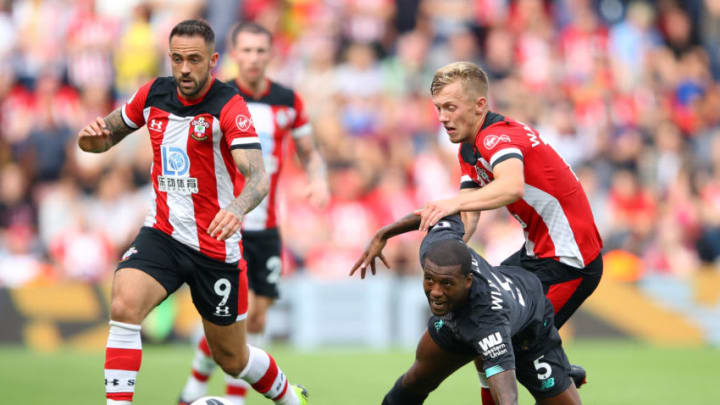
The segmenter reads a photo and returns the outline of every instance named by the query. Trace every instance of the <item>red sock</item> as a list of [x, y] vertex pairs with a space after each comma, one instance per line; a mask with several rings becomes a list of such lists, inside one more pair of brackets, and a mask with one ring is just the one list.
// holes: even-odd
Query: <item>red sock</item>
[[483, 387], [481, 391], [481, 395], [482, 403], [484, 405], [495, 405], [495, 403], [490, 390], [489, 388], [485, 388]]

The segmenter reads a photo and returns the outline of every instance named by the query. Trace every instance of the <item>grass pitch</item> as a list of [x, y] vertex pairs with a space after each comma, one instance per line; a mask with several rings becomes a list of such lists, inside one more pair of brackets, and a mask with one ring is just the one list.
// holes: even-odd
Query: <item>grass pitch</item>
[[[692, 348], [656, 347], [637, 343], [604, 341], [576, 341], [565, 348], [572, 363], [583, 365], [588, 371], [588, 383], [580, 391], [584, 404], [621, 405], [649, 404], [720, 405], [720, 348], [696, 347]], [[273, 346], [270, 351], [292, 381], [301, 383], [309, 389], [311, 405], [359, 405], [378, 404], [399, 375], [409, 367], [413, 359], [413, 351], [368, 351], [350, 348], [336, 348], [311, 352], [300, 352], [284, 346]], [[53, 353], [35, 353], [18, 346], [0, 346], [0, 403], [91, 405], [104, 404], [103, 371], [104, 353], [63, 350]], [[188, 374], [193, 348], [189, 345], [145, 346], [134, 404], [142, 405], [175, 405], [180, 390]], [[469, 364], [450, 377], [425, 402], [431, 405], [481, 405], [479, 384], [472, 368]], [[210, 383], [210, 394], [220, 394], [224, 388], [220, 372], [216, 372]], [[520, 387], [520, 404], [532, 404], [533, 400], [524, 388]], [[270, 404], [266, 400], [252, 393], [247, 405]]]

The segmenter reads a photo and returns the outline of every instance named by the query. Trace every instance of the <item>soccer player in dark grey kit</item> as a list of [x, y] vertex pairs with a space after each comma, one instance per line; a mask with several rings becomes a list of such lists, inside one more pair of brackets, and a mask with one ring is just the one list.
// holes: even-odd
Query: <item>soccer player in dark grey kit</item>
[[[414, 363], [406, 373], [399, 378], [383, 400], [382, 405], [405, 405], [422, 404], [427, 396], [447, 377], [466, 363], [480, 358], [494, 400], [498, 405], [517, 404], [518, 399], [516, 379], [526, 387], [540, 405], [573, 405], [581, 403], [578, 392], [570, 377], [570, 365], [561, 345], [561, 340], [553, 321], [553, 306], [544, 294], [541, 282], [534, 274], [516, 266], [492, 266], [463, 242], [464, 226], [458, 214], [444, 218], [430, 229], [420, 248], [420, 258], [424, 275], [423, 286], [433, 315], [428, 322], [428, 328], [419, 342]], [[417, 218], [407, 216], [409, 227], [417, 226]]]

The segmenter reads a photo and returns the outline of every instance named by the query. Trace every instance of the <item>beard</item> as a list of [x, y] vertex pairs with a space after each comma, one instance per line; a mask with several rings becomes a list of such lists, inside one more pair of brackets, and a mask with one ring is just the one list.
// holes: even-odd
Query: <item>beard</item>
[[[207, 83], [209, 79], [210, 74], [205, 74], [200, 81], [197, 80], [190, 76], [187, 77], [181, 76], [175, 79], [177, 87], [181, 94], [186, 97], [191, 98], [198, 95], [200, 91], [204, 88]], [[185, 88], [181, 86], [181, 81], [183, 78], [189, 79], [196, 85], [190, 89]]]

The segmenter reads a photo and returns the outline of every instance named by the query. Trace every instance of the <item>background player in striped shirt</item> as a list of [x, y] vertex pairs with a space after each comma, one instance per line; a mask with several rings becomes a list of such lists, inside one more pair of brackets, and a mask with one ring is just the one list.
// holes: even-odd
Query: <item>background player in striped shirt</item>
[[[242, 228], [244, 256], [248, 263], [249, 299], [247, 326], [249, 343], [263, 348], [267, 310], [279, 296], [277, 284], [280, 278], [282, 269], [280, 236], [277, 226], [277, 191], [280, 173], [283, 163], [283, 146], [289, 135], [293, 139], [297, 153], [307, 173], [309, 181], [308, 198], [317, 208], [326, 205], [329, 196], [325, 164], [314, 143], [310, 124], [306, 116], [302, 100], [294, 91], [268, 79], [265, 74], [272, 55], [272, 34], [262, 26], [251, 22], [244, 22], [235, 26], [230, 33], [230, 54], [238, 66], [238, 77], [228, 82], [239, 91], [247, 103], [253, 122], [261, 143], [266, 169], [270, 179], [269, 193], [255, 209], [245, 215]], [[209, 352], [204, 336], [196, 347], [191, 373], [180, 396], [180, 404], [187, 403], [204, 395], [207, 390], [207, 382], [216, 365]], [[249, 386], [245, 380], [226, 375], [226, 397], [236, 404], [243, 405]]]
[[110, 328], [106, 351], [105, 372], [107, 405], [131, 404], [142, 355], [140, 324], [150, 311], [185, 282], [190, 286], [194, 304], [201, 315], [204, 329], [215, 360], [229, 374], [243, 379], [268, 398], [279, 404], [306, 404], [306, 393], [301, 387], [289, 385], [288, 380], [270, 355], [261, 349], [246, 344], [247, 288], [246, 264], [242, 256], [239, 231], [244, 215], [258, 205], [267, 193], [269, 185], [262, 158], [260, 143], [249, 116], [246, 104], [233, 88], [214, 79], [210, 72], [219, 59], [214, 47], [214, 32], [206, 22], [188, 19], [175, 26], [169, 35], [169, 54], [173, 76], [156, 78], [139, 89], [127, 103], [104, 118], [99, 117], [78, 133], [78, 144], [84, 151], [104, 153], [130, 133], [147, 123], [153, 150], [151, 207], [144, 226], [122, 259], [113, 279]]
[[[455, 62], [437, 70], [431, 85], [431, 91], [440, 121], [452, 142], [460, 144], [458, 156], [462, 170], [461, 191], [456, 197], [431, 202], [417, 212], [420, 216], [419, 230], [425, 231], [442, 217], [460, 212], [467, 231], [464, 237], [465, 241], [469, 240], [476, 228], [480, 212], [505, 206], [523, 227], [526, 240], [522, 248], [504, 261], [502, 265], [517, 265], [535, 273], [542, 282], [547, 296], [555, 309], [555, 324], [559, 329], [596, 288], [602, 275], [602, 243], [585, 192], [569, 165], [529, 126], [488, 110], [488, 77], [480, 67], [468, 62]], [[364, 269], [382, 250], [374, 250], [372, 244], [355, 267]], [[573, 365], [574, 378], [584, 380], [585, 371]], [[493, 404], [488, 391], [483, 389], [484, 405]], [[487, 385], [481, 372], [481, 381]]]

